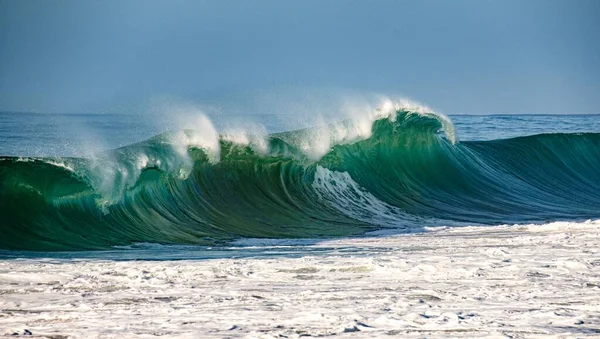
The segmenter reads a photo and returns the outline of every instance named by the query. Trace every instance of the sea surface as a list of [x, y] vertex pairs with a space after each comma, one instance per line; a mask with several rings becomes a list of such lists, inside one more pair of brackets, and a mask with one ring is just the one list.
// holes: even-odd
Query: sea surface
[[450, 227], [580, 221], [600, 218], [600, 115], [444, 115], [394, 102], [361, 113], [331, 117], [313, 117], [288, 114], [208, 115], [197, 113], [183, 117], [123, 114], [0, 113], [0, 258], [43, 257], [60, 258], [151, 259], [155, 260], [236, 257], [301, 256], [307, 253], [350, 254], [356, 249], [307, 246], [327, 239], [368, 235], [424, 232], [430, 227]]

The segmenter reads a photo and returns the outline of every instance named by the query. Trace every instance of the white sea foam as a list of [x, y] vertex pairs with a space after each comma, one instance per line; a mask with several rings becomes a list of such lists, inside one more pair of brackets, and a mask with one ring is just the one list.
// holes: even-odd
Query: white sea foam
[[63, 161], [58, 159], [54, 160], [50, 159], [43, 159], [44, 162], [53, 166], [62, 168], [70, 172], [75, 172], [74, 166], [66, 161]]
[[193, 147], [205, 150], [210, 161], [215, 163], [219, 161], [220, 157], [220, 153], [219, 134], [208, 117], [199, 110], [191, 109], [184, 114], [178, 117], [178, 132], [170, 134], [169, 142], [176, 152], [182, 157], [187, 157], [189, 148]]
[[220, 134], [221, 139], [237, 145], [248, 146], [260, 155], [265, 155], [269, 152], [268, 145], [268, 133], [265, 127], [257, 123], [253, 123], [245, 126], [230, 127]]
[[178, 106], [165, 113], [171, 117], [170, 126], [174, 127], [174, 132], [169, 132], [145, 142], [105, 153], [97, 154], [89, 159], [89, 163], [82, 168], [76, 169], [81, 177], [86, 179], [99, 195], [98, 204], [106, 212], [106, 206], [120, 200], [125, 192], [136, 184], [144, 170], [154, 168], [182, 179], [186, 179], [192, 169], [192, 161], [189, 156], [190, 148], [202, 149], [207, 154], [209, 162], [216, 163], [220, 158], [220, 150], [219, 135], [209, 118], [198, 109], [192, 106]]
[[[600, 220], [581, 223], [562, 222], [539, 225], [494, 226], [455, 228], [438, 228], [434, 231], [393, 236], [330, 240], [295, 248], [301, 257], [275, 257], [172, 261], [126, 261], [49, 259], [0, 260], [0, 334], [23, 333], [26, 328], [38, 337], [101, 338], [146, 338], [158, 336], [173, 338], [298, 338], [302, 336], [334, 336], [355, 338], [426, 337], [433, 338], [466, 337], [594, 337], [600, 328], [600, 227]], [[265, 247], [264, 254], [274, 251]]]
[[372, 126], [375, 121], [381, 119], [388, 119], [395, 122], [398, 110], [433, 118], [439, 120], [447, 137], [451, 142], [455, 143], [457, 139], [452, 123], [449, 118], [425, 106], [417, 104], [408, 100], [395, 100], [380, 96], [377, 101], [363, 101], [355, 99], [347, 100], [336, 114], [330, 115], [315, 115], [314, 122], [315, 127], [303, 131], [299, 135], [295, 135], [286, 140], [304, 153], [309, 159], [317, 160], [326, 154], [336, 145], [350, 144], [359, 141], [369, 139], [372, 135]]
[[380, 234], [386, 234], [400, 228], [408, 230], [419, 231], [423, 225], [450, 225], [457, 226], [462, 223], [426, 217], [420, 217], [407, 213], [396, 207], [388, 204], [380, 200], [371, 193], [366, 190], [353, 180], [349, 173], [330, 170], [321, 166], [317, 166], [314, 178], [312, 185], [321, 200], [327, 201], [327, 204], [334, 207], [345, 215], [356, 220], [359, 220], [383, 227], [392, 228], [392, 230], [375, 231]]
[[401, 210], [378, 199], [373, 195], [362, 188], [355, 182], [347, 172], [341, 172], [333, 171], [317, 165], [312, 186], [319, 195], [319, 198], [335, 208], [344, 214], [354, 219], [363, 221], [378, 225], [392, 227], [404, 227], [415, 224], [417, 219]]

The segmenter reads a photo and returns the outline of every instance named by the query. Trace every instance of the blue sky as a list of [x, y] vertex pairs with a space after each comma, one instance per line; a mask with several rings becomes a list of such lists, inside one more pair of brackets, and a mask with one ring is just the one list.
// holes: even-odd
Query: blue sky
[[357, 93], [377, 93], [413, 99], [447, 113], [600, 113], [600, 1], [595, 0], [401, 1], [304, 0], [300, 1], [127, 1], [12, 1], [0, 0], [0, 110], [54, 112], [139, 112], [157, 98], [168, 97], [191, 102], [217, 102], [241, 93], [295, 91], [327, 89]]

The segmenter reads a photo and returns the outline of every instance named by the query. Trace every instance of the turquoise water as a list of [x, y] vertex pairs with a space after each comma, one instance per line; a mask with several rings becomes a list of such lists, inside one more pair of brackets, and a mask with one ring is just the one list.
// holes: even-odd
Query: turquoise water
[[[400, 108], [389, 115], [368, 121], [341, 119], [314, 128], [316, 120], [290, 115], [213, 116], [183, 129], [158, 117], [127, 115], [0, 114], [0, 215], [0, 256], [12, 258], [24, 255], [75, 256], [208, 258], [221, 256], [258, 255], [270, 252], [262, 248], [241, 253], [231, 242], [241, 239], [321, 239], [359, 235], [383, 229], [399, 232], [414, 232], [431, 225], [492, 225], [513, 223], [600, 218], [600, 115], [527, 115], [451, 116], [449, 120], [434, 114], [418, 114]], [[275, 250], [292, 256], [295, 250]], [[230, 126], [246, 126], [243, 132]]]

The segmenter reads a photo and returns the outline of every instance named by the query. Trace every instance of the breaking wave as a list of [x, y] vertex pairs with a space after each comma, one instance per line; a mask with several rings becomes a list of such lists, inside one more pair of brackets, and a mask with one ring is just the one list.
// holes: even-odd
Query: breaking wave
[[12, 250], [68, 250], [101, 249], [141, 242], [168, 244], [218, 244], [241, 238], [312, 238], [355, 235], [383, 228], [411, 230], [441, 222], [489, 224], [595, 218], [600, 217], [600, 134], [546, 134], [502, 140], [457, 142], [450, 119], [426, 110], [389, 104], [360, 118], [324, 126], [270, 135], [243, 131], [218, 134], [206, 119], [203, 130], [185, 130], [162, 134], [143, 142], [103, 153], [91, 158], [38, 158], [0, 157], [0, 248]]

